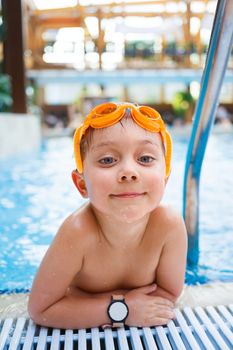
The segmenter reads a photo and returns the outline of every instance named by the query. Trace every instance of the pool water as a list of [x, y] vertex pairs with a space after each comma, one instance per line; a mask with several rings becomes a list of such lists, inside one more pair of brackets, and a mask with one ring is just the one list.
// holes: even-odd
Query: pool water
[[[59, 226], [66, 217], [84, 202], [74, 187], [70, 175], [74, 165], [72, 150], [72, 140], [68, 138], [47, 140], [38, 152], [7, 160], [0, 160], [0, 293], [26, 291], [30, 289], [35, 273], [48, 246], [51, 242]], [[232, 213], [233, 183], [233, 139], [231, 134], [222, 134], [220, 135], [212, 135], [209, 142], [202, 172], [200, 198], [200, 265], [194, 270], [188, 270], [186, 276], [186, 282], [190, 284], [201, 283], [212, 281], [233, 281], [233, 217]], [[181, 213], [182, 209], [182, 193], [184, 164], [189, 138], [174, 136], [174, 153], [172, 171], [163, 202], [173, 204]]]

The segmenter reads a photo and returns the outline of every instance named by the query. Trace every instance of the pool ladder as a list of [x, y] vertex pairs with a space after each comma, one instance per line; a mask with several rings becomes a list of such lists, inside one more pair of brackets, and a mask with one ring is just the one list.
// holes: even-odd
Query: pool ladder
[[201, 82], [201, 86], [199, 98], [195, 108], [193, 127], [187, 153], [184, 178], [183, 197], [183, 212], [188, 234], [188, 266], [196, 266], [199, 258], [199, 185], [201, 168], [210, 131], [214, 121], [219, 100], [219, 96], [224, 77], [227, 67], [228, 60], [231, 53], [233, 38], [233, 0], [218, 0], [207, 56], [206, 63]]

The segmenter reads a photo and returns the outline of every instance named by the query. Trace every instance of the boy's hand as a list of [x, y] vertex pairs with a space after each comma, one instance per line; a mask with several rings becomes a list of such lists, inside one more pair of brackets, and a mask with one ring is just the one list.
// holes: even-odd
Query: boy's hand
[[167, 324], [174, 316], [173, 307], [174, 309], [174, 304], [167, 299], [161, 297], [148, 295], [157, 289], [156, 283], [148, 286], [138, 288], [130, 291], [125, 294], [125, 299], [129, 309], [129, 314], [126, 320], [126, 325], [131, 326], [143, 327], [147, 327]]

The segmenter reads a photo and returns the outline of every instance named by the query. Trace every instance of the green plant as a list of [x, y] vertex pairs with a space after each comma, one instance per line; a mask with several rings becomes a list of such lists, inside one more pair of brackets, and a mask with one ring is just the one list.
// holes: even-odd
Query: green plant
[[176, 93], [172, 101], [172, 107], [175, 114], [178, 117], [185, 119], [188, 112], [191, 108], [193, 108], [195, 102], [194, 99], [189, 91], [181, 91]]
[[11, 85], [10, 78], [8, 75], [4, 74], [0, 74], [0, 112], [7, 112], [11, 110], [11, 108], [13, 101], [11, 95]]

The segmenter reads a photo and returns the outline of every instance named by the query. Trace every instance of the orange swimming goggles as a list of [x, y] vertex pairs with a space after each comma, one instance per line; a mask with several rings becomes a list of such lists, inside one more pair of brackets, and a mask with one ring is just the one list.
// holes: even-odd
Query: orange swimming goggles
[[149, 107], [145, 106], [136, 106], [131, 103], [105, 103], [95, 107], [87, 116], [83, 123], [76, 130], [74, 136], [74, 155], [77, 168], [78, 172], [81, 173], [83, 172], [83, 165], [81, 156], [80, 145], [82, 137], [83, 137], [88, 129], [89, 128], [99, 129], [111, 126], [115, 124], [121, 120], [125, 114], [127, 109], [130, 109], [131, 116], [136, 123], [141, 127], [151, 132], [160, 133], [162, 138], [163, 143], [165, 147], [166, 176], [167, 178], [170, 174], [170, 170], [172, 151], [172, 141], [171, 137], [169, 133], [166, 129], [165, 125], [159, 113], [155, 110]]

